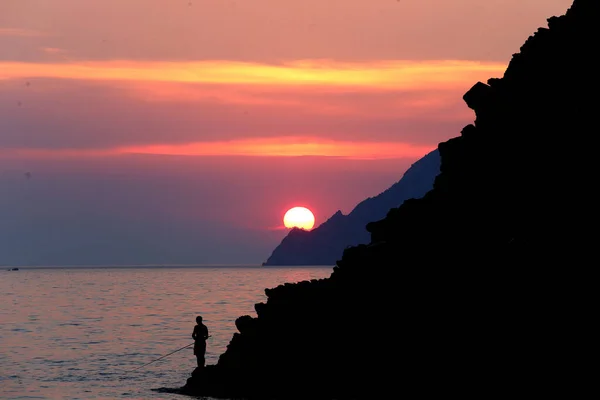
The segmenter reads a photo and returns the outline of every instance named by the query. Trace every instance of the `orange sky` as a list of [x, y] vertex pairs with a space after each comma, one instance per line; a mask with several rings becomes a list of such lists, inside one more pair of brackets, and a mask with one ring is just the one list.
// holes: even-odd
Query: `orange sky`
[[[218, 227], [224, 237], [237, 236], [239, 252], [226, 259], [177, 248], [176, 239], [162, 238], [163, 257], [192, 262], [262, 262], [285, 233], [269, 234], [248, 248], [248, 232], [266, 231], [280, 224], [282, 210], [296, 201], [312, 205], [319, 225], [339, 208], [348, 213], [360, 200], [377, 194], [399, 179], [408, 166], [442, 142], [459, 134], [462, 127], [473, 120], [461, 97], [475, 82], [502, 76], [512, 54], [549, 16], [563, 14], [571, 0], [306, 0], [302, 2], [283, 0], [105, 0], [99, 3], [76, 0], [3, 0], [0, 4], [0, 170], [0, 196], [0, 215], [11, 215], [3, 235], [18, 226], [23, 239], [10, 247], [15, 249], [40, 228], [41, 220], [61, 217], [65, 233], [50, 252], [57, 259], [69, 258], [65, 245], [74, 239], [76, 220], [44, 204], [45, 197], [67, 205], [81, 195], [87, 200], [77, 201], [83, 215], [97, 215], [98, 201], [65, 184], [81, 185], [86, 179], [122, 197], [89, 223], [89, 243], [94, 243], [93, 230], [109, 229], [104, 222], [111, 213], [120, 215], [126, 198], [142, 199], [147, 186], [119, 186], [101, 162], [135, 169], [149, 186], [183, 174], [186, 185], [170, 188], [182, 196], [195, 197], [208, 191], [219, 192], [226, 209], [216, 211], [213, 206], [178, 205], [177, 215], [189, 215], [197, 228], [186, 227], [178, 218], [158, 218], [172, 213], [156, 208], [151, 217], [134, 208], [118, 221], [139, 227], [135, 241], [154, 243], [141, 226], [172, 230], [175, 238], [195, 236], [200, 241]], [[37, 197], [8, 183], [33, 166], [57, 181], [35, 182]], [[183, 157], [198, 160], [203, 168], [170, 170], [170, 164]], [[246, 194], [264, 180], [263, 190], [271, 196], [268, 209], [262, 200]], [[281, 182], [311, 179], [300, 194]], [[27, 252], [0, 248], [0, 254], [11, 252], [11, 260], [25, 260]], [[138, 247], [141, 259], [150, 259], [156, 244]], [[222, 179], [216, 182], [190, 184], [206, 173]], [[29, 231], [15, 215], [28, 216], [45, 216], [28, 222]], [[312, 157], [302, 178], [302, 156]], [[152, 165], [153, 173], [144, 175], [142, 165]], [[295, 159], [287, 170], [285, 158]], [[246, 176], [240, 182], [233, 171]], [[240, 196], [249, 200], [235, 205]], [[329, 171], [320, 174], [317, 165]]]

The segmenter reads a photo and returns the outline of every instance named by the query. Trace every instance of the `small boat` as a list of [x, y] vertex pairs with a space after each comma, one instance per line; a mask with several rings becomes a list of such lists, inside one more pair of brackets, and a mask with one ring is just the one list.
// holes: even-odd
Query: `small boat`
[[8, 271], [17, 271], [20, 269], [18, 268], [9, 268]]

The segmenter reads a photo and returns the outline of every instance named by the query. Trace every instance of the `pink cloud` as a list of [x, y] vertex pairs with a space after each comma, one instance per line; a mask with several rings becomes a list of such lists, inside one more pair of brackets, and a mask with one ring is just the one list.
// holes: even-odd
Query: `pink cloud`
[[43, 47], [42, 46], [41, 51], [47, 54], [55, 55], [58, 54], [62, 54], [67, 53], [67, 50], [59, 48], [53, 47]]
[[5, 27], [5, 28], [0, 27], [0, 36], [26, 37], [41, 37], [50, 36], [49, 34], [41, 31], [37, 30], [18, 28], [9, 28]]
[[[243, 140], [265, 140], [311, 138], [310, 143], [315, 143], [315, 139], [340, 143], [395, 143], [429, 147], [458, 134], [463, 126], [472, 121], [474, 114], [463, 103], [462, 96], [476, 80], [471, 80], [458, 87], [416, 90], [334, 87], [204, 84], [120, 82], [89, 81], [30, 78], [0, 80], [0, 148], [65, 149], [65, 156], [71, 156], [73, 149], [84, 149], [100, 151], [121, 148], [148, 148], [152, 146], [174, 146], [170, 150], [188, 152], [195, 143], [220, 143]], [[349, 147], [341, 149], [348, 153]]]

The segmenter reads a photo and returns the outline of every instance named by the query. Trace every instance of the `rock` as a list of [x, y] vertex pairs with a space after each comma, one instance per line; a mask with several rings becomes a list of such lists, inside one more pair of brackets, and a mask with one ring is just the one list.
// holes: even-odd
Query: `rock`
[[463, 101], [464, 100], [468, 107], [476, 111], [482, 107], [486, 106], [486, 100], [490, 101], [489, 100], [491, 96], [491, 87], [481, 82], [477, 82], [463, 97]]
[[591, 234], [598, 203], [595, 185], [598, 170], [593, 136], [597, 125], [596, 101], [586, 94], [599, 92], [593, 58], [598, 41], [598, 1], [576, 0], [564, 16], [549, 19], [549, 29], [536, 32], [511, 61], [503, 77], [469, 91], [465, 101], [477, 111], [477, 121], [460, 135], [438, 145], [442, 166], [432, 188], [421, 198], [407, 200], [367, 226], [372, 241], [344, 249], [329, 278], [279, 286], [266, 291], [267, 301], [256, 305], [257, 317], [238, 321], [242, 333], [236, 334], [216, 365], [207, 367], [187, 381], [182, 391], [188, 395], [272, 399], [372, 399], [394, 396], [433, 398], [456, 396], [471, 398], [521, 396], [584, 397], [593, 381], [589, 359], [595, 340], [594, 320], [596, 284], [594, 260], [598, 253], [595, 235]]

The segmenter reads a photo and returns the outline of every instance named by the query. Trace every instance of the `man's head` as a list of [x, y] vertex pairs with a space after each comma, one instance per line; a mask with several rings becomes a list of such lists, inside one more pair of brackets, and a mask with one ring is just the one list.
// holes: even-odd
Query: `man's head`
[[201, 324], [202, 322], [202, 318], [201, 316], [197, 316], [196, 318], [196, 322], [197, 324]]

